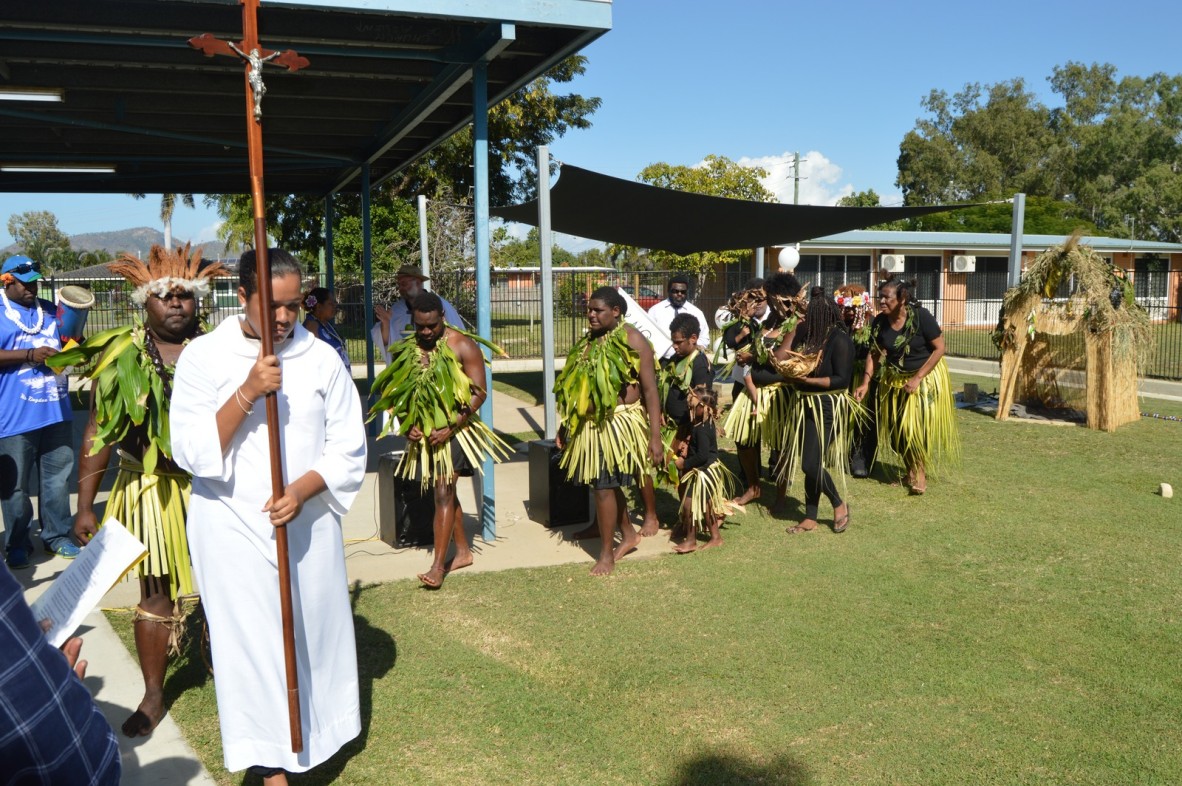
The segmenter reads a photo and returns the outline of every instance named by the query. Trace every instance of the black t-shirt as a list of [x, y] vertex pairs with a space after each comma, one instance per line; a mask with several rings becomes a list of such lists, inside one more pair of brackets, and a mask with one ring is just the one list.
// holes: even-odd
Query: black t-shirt
[[[816, 368], [808, 377], [813, 378], [829, 377], [829, 386], [825, 388], [816, 388], [803, 385], [802, 389], [813, 391], [830, 391], [847, 389], [853, 374], [855, 351], [854, 343], [846, 330], [840, 327], [833, 327], [826, 340], [821, 359]], [[799, 352], [802, 337], [798, 334], [793, 349]]]
[[714, 423], [699, 423], [693, 427], [688, 444], [688, 448], [683, 467], [684, 471], [708, 466], [718, 458], [716, 428]]
[[[672, 386], [664, 403], [666, 416], [674, 422], [680, 424], [688, 422], [689, 415], [687, 399], [687, 393], [676, 386]], [[710, 386], [712, 379], [709, 361], [705, 353], [699, 350], [696, 357], [692, 360], [690, 385], [691, 389], [701, 385]], [[662, 365], [667, 367], [673, 365], [678, 358], [677, 357], [662, 361]]]
[[879, 346], [886, 354], [886, 360], [896, 367], [909, 372], [914, 372], [921, 368], [931, 354], [930, 342], [942, 335], [942, 330], [933, 315], [922, 306], [914, 306], [916, 317], [916, 330], [910, 341], [910, 349], [904, 357], [904, 347], [896, 347], [895, 342], [902, 331], [896, 331], [890, 325], [890, 317], [885, 314], [876, 315], [871, 331], [877, 329], [877, 341]]

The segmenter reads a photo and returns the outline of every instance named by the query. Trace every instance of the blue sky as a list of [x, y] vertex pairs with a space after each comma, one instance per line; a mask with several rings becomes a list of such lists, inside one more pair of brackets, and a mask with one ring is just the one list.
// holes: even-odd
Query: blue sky
[[[588, 71], [571, 89], [604, 99], [590, 130], [574, 132], [551, 146], [552, 157], [629, 180], [651, 162], [693, 165], [712, 153], [765, 166], [772, 173], [766, 184], [786, 202], [793, 198], [788, 160], [794, 150], [802, 153], [801, 203], [830, 204], [844, 194], [873, 187], [889, 205], [900, 201], [894, 182], [899, 142], [921, 114], [920, 101], [932, 88], [954, 93], [970, 82], [989, 84], [1019, 77], [1049, 106], [1059, 105], [1047, 82], [1053, 67], [1070, 61], [1113, 63], [1121, 76], [1180, 72], [1173, 35], [1182, 19], [1177, 0], [1132, 0], [1118, 3], [1089, 0], [997, 0], [984, 4], [931, 0], [792, 2], [781, 0], [618, 0], [613, 7], [613, 30], [587, 48]], [[157, 196], [138, 201], [121, 195], [80, 196], [0, 194], [0, 247], [11, 242], [5, 225], [10, 214], [31, 210], [52, 210], [67, 234], [159, 225]], [[174, 218], [174, 236], [197, 241], [212, 239], [218, 220], [216, 213], [199, 205], [197, 211], [178, 206]]]

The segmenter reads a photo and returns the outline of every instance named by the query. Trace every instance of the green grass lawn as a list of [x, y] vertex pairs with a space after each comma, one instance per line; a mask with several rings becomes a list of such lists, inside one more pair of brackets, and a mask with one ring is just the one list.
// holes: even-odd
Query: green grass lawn
[[[926, 497], [910, 497], [887, 476], [850, 482], [851, 525], [847, 533], [784, 534], [789, 519], [773, 519], [755, 504], [725, 526], [723, 548], [691, 555], [622, 561], [612, 578], [592, 579], [587, 564], [450, 577], [443, 592], [428, 592], [406, 580], [355, 591], [364, 731], [341, 755], [293, 783], [489, 784], [1173, 784], [1182, 779], [1182, 613], [1182, 502], [1157, 496], [1159, 481], [1182, 490], [1182, 422], [1143, 419], [1113, 433], [1005, 421], [960, 411], [965, 460], [959, 473], [932, 479]], [[248, 779], [223, 771], [213, 688], [194, 649], [173, 665], [166, 688], [174, 716], [218, 783], [235, 785]], [[1153, 402], [1159, 413], [1182, 416], [1182, 404]], [[972, 380], [991, 391], [988, 377], [957, 377], [956, 384]]]

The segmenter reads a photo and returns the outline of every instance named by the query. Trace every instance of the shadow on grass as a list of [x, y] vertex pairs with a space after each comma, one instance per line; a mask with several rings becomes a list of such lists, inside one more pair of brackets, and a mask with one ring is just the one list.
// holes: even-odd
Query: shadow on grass
[[699, 756], [682, 763], [673, 777], [665, 782], [669, 786], [753, 786], [757, 784], [769, 786], [807, 786], [813, 782], [812, 776], [804, 765], [784, 755], [765, 763], [758, 763], [728, 755], [712, 753]]
[[[365, 750], [369, 732], [374, 722], [373, 711], [374, 683], [384, 677], [395, 665], [397, 658], [397, 646], [393, 637], [385, 631], [369, 624], [366, 618], [357, 614], [356, 610], [362, 591], [360, 582], [354, 582], [351, 589], [351, 601], [354, 612], [354, 624], [357, 652], [361, 721], [361, 733], [337, 752], [330, 760], [306, 773], [294, 776], [302, 786], [313, 784], [330, 784], [338, 781], [349, 760]], [[243, 783], [254, 783], [249, 777]]]

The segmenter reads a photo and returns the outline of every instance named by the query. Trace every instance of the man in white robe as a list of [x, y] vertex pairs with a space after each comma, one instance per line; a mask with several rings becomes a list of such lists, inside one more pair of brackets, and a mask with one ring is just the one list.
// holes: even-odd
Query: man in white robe
[[265, 406], [240, 407], [245, 417], [223, 453], [216, 414], [240, 389], [260, 358], [260, 342], [244, 334], [248, 320], [232, 317], [188, 346], [177, 365], [171, 411], [171, 436], [175, 461], [193, 475], [188, 531], [194, 569], [209, 623], [225, 763], [230, 772], [259, 766], [301, 773], [324, 761], [361, 731], [356, 650], [340, 523], [358, 491], [365, 473], [366, 445], [361, 408], [354, 382], [331, 348], [298, 325], [274, 348], [283, 377], [277, 393], [286, 484], [315, 471], [323, 478], [325, 489], [304, 501], [298, 515], [288, 523], [296, 649], [304, 749], [299, 755], [291, 752], [274, 526], [264, 508], [271, 495], [269, 446]]

